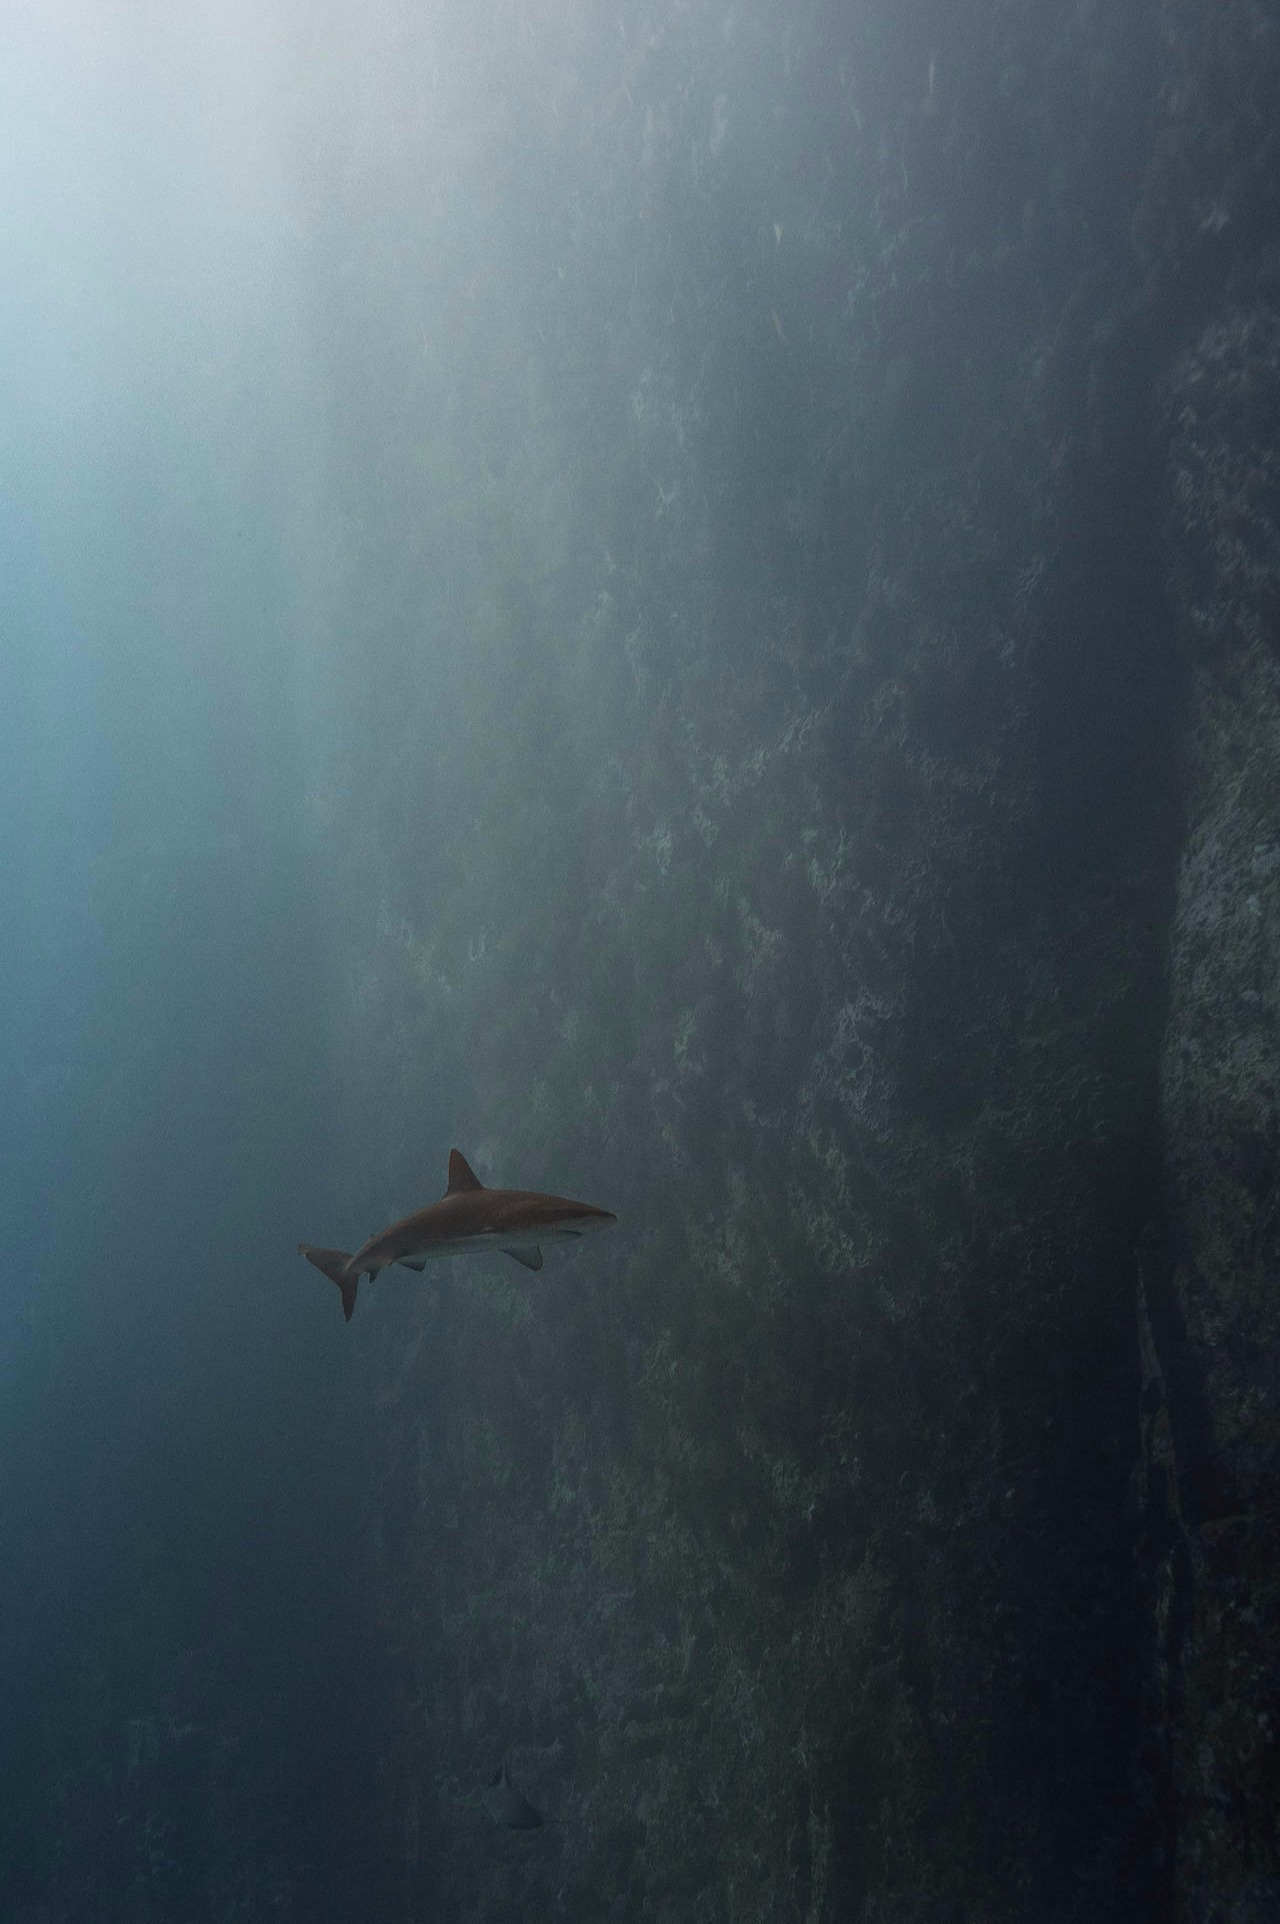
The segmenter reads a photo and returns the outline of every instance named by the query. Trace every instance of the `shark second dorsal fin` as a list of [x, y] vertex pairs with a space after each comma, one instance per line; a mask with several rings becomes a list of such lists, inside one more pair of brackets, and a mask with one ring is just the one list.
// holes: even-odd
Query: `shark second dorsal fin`
[[450, 1151], [448, 1166], [448, 1184], [447, 1193], [452, 1194], [462, 1192], [479, 1190], [484, 1188], [461, 1153], [455, 1148]]

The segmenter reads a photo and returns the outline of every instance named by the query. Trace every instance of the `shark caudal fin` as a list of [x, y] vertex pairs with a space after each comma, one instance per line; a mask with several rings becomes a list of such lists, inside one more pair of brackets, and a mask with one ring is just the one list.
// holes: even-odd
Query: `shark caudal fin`
[[347, 1273], [350, 1258], [347, 1252], [299, 1243], [298, 1250], [307, 1260], [340, 1288], [344, 1318], [349, 1321], [354, 1313], [359, 1276]]

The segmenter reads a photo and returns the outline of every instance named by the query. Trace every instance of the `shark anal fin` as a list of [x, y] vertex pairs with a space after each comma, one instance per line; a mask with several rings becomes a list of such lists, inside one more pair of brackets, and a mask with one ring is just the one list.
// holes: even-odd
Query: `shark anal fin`
[[448, 1166], [448, 1180], [447, 1193], [452, 1194], [463, 1192], [481, 1190], [483, 1186], [460, 1151], [455, 1148], [450, 1151]]
[[516, 1249], [510, 1249], [505, 1252], [524, 1267], [532, 1271], [539, 1271], [544, 1263], [540, 1248], [533, 1246]]

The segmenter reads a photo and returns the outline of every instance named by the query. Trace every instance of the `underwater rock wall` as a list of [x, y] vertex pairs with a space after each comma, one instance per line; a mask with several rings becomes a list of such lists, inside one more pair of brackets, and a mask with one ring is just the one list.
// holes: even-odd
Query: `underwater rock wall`
[[1156, 1570], [1155, 1705], [1165, 1792], [1161, 1845], [1173, 1915], [1251, 1924], [1280, 1908], [1280, 1292], [1280, 626], [1280, 253], [1275, 105], [1280, 98], [1280, 22], [1272, 9], [1240, 5], [1168, 10], [1160, 125], [1138, 229], [1149, 269], [1150, 312], [1169, 340], [1156, 392], [1165, 457], [1165, 543], [1173, 614], [1190, 678], [1184, 769], [1186, 823], [1171, 932], [1169, 1017], [1161, 1057], [1161, 1117], [1170, 1203], [1165, 1242], [1149, 1257], [1145, 1438], [1150, 1553]]
[[[619, 1230], [537, 1281], [475, 1268], [440, 1288], [379, 1282], [352, 1329], [371, 1382], [379, 1595], [398, 1680], [388, 1707], [384, 1853], [404, 1863], [405, 1903], [443, 1920], [949, 1920], [1260, 1919], [1274, 1907], [1276, 1303], [1276, 262], [1267, 235], [1276, 21], [1260, 4], [1019, 8], [974, 4], [700, 12], [642, 7], [607, 27], [561, 20], [530, 48], [529, 109], [495, 162], [534, 360], [457, 361], [428, 465], [412, 400], [386, 424], [378, 484], [396, 508], [352, 510], [351, 580], [382, 580], [407, 527], [432, 564], [372, 611], [352, 592], [352, 668], [380, 728], [345, 802], [355, 966], [346, 1011], [351, 1162], [372, 1198], [418, 1199], [425, 1127], [470, 1153], [482, 1178], [563, 1188], [619, 1210]], [[503, 1757], [548, 1824], [526, 1835], [490, 1827], [478, 1791]], [[407, 635], [435, 629], [467, 640], [419, 689]], [[477, 451], [468, 432], [500, 377], [523, 397]], [[490, 314], [505, 292], [478, 272], [465, 297]]]

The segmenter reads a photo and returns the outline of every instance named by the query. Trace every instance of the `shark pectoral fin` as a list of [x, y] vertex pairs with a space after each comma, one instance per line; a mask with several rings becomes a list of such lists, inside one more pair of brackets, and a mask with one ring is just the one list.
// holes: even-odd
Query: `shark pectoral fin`
[[359, 1275], [349, 1275], [348, 1268], [351, 1259], [346, 1252], [299, 1243], [298, 1250], [315, 1267], [340, 1289], [344, 1318], [349, 1321], [354, 1311]]
[[516, 1249], [510, 1249], [505, 1252], [523, 1266], [532, 1271], [539, 1271], [544, 1263], [540, 1248], [533, 1246]]

